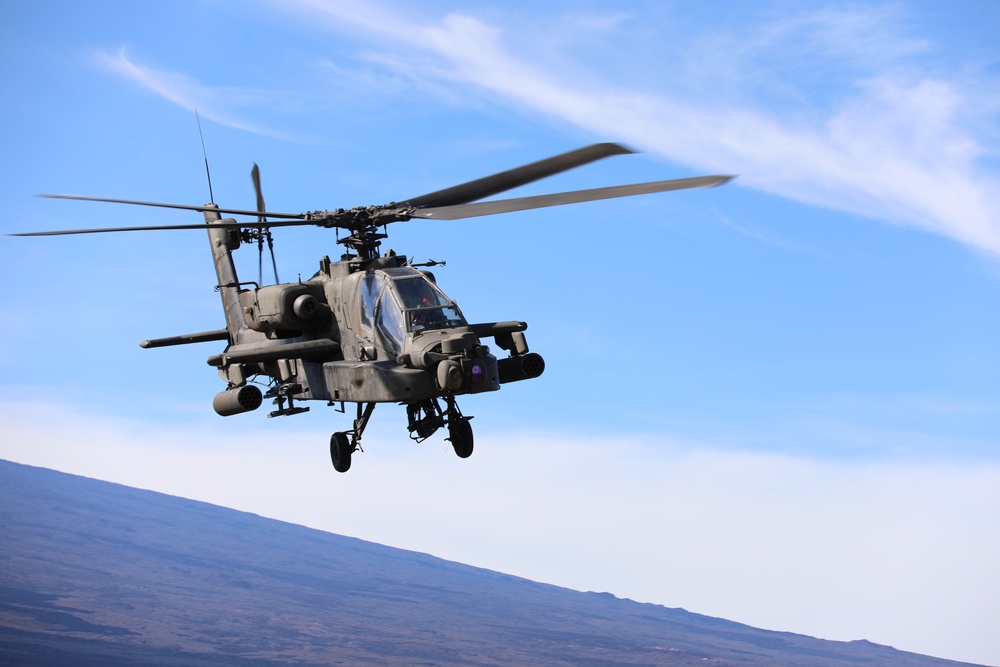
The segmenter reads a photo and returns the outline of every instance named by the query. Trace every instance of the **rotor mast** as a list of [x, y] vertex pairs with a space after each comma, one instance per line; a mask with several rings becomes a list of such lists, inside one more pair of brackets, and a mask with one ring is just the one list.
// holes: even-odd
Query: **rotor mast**
[[348, 235], [338, 239], [337, 243], [343, 245], [350, 251], [356, 252], [358, 259], [366, 261], [378, 258], [381, 240], [388, 237], [385, 227], [389, 223], [408, 220], [413, 217], [414, 207], [392, 203], [387, 205], [360, 207], [330, 211], [316, 211], [305, 214], [304, 219], [319, 226], [347, 231]]

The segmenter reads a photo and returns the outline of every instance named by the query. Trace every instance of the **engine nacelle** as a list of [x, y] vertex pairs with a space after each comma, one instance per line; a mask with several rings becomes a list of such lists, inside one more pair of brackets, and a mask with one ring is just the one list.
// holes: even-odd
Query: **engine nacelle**
[[255, 410], [262, 404], [262, 395], [260, 389], [254, 385], [243, 385], [219, 393], [213, 400], [213, 407], [220, 416], [229, 416]]
[[273, 331], [296, 331], [317, 327], [325, 321], [331, 312], [320, 287], [298, 283], [267, 286], [245, 291], [240, 293], [240, 301], [247, 325], [252, 329], [266, 333]]

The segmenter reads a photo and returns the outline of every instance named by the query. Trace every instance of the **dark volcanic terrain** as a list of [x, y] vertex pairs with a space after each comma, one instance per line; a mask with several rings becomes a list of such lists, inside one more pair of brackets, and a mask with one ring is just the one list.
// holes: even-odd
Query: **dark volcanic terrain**
[[578, 592], [188, 500], [0, 461], [0, 665], [188, 665], [261, 666], [284, 665], [635, 665], [947, 667], [963, 664], [904, 652], [863, 641], [834, 642], [788, 633], [773, 632], [670, 608], [618, 599], [610, 595]]

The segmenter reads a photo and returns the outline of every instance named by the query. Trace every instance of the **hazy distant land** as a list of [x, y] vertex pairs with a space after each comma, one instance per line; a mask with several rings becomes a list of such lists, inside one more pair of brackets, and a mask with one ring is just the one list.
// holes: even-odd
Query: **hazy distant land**
[[864, 641], [838, 642], [764, 630], [676, 609], [624, 600], [605, 594], [578, 592], [197, 502], [0, 460], [0, 665], [231, 665], [610, 665], [819, 666], [941, 667], [967, 664], [904, 652]]

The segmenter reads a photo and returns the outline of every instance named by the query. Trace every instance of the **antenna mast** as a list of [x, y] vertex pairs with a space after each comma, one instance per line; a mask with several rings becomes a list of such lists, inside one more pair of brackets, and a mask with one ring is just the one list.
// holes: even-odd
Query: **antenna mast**
[[202, 130], [200, 122], [200, 117], [196, 108], [195, 110], [196, 117], [203, 153], [210, 196], [210, 203], [214, 204], [214, 198], [207, 154]]

